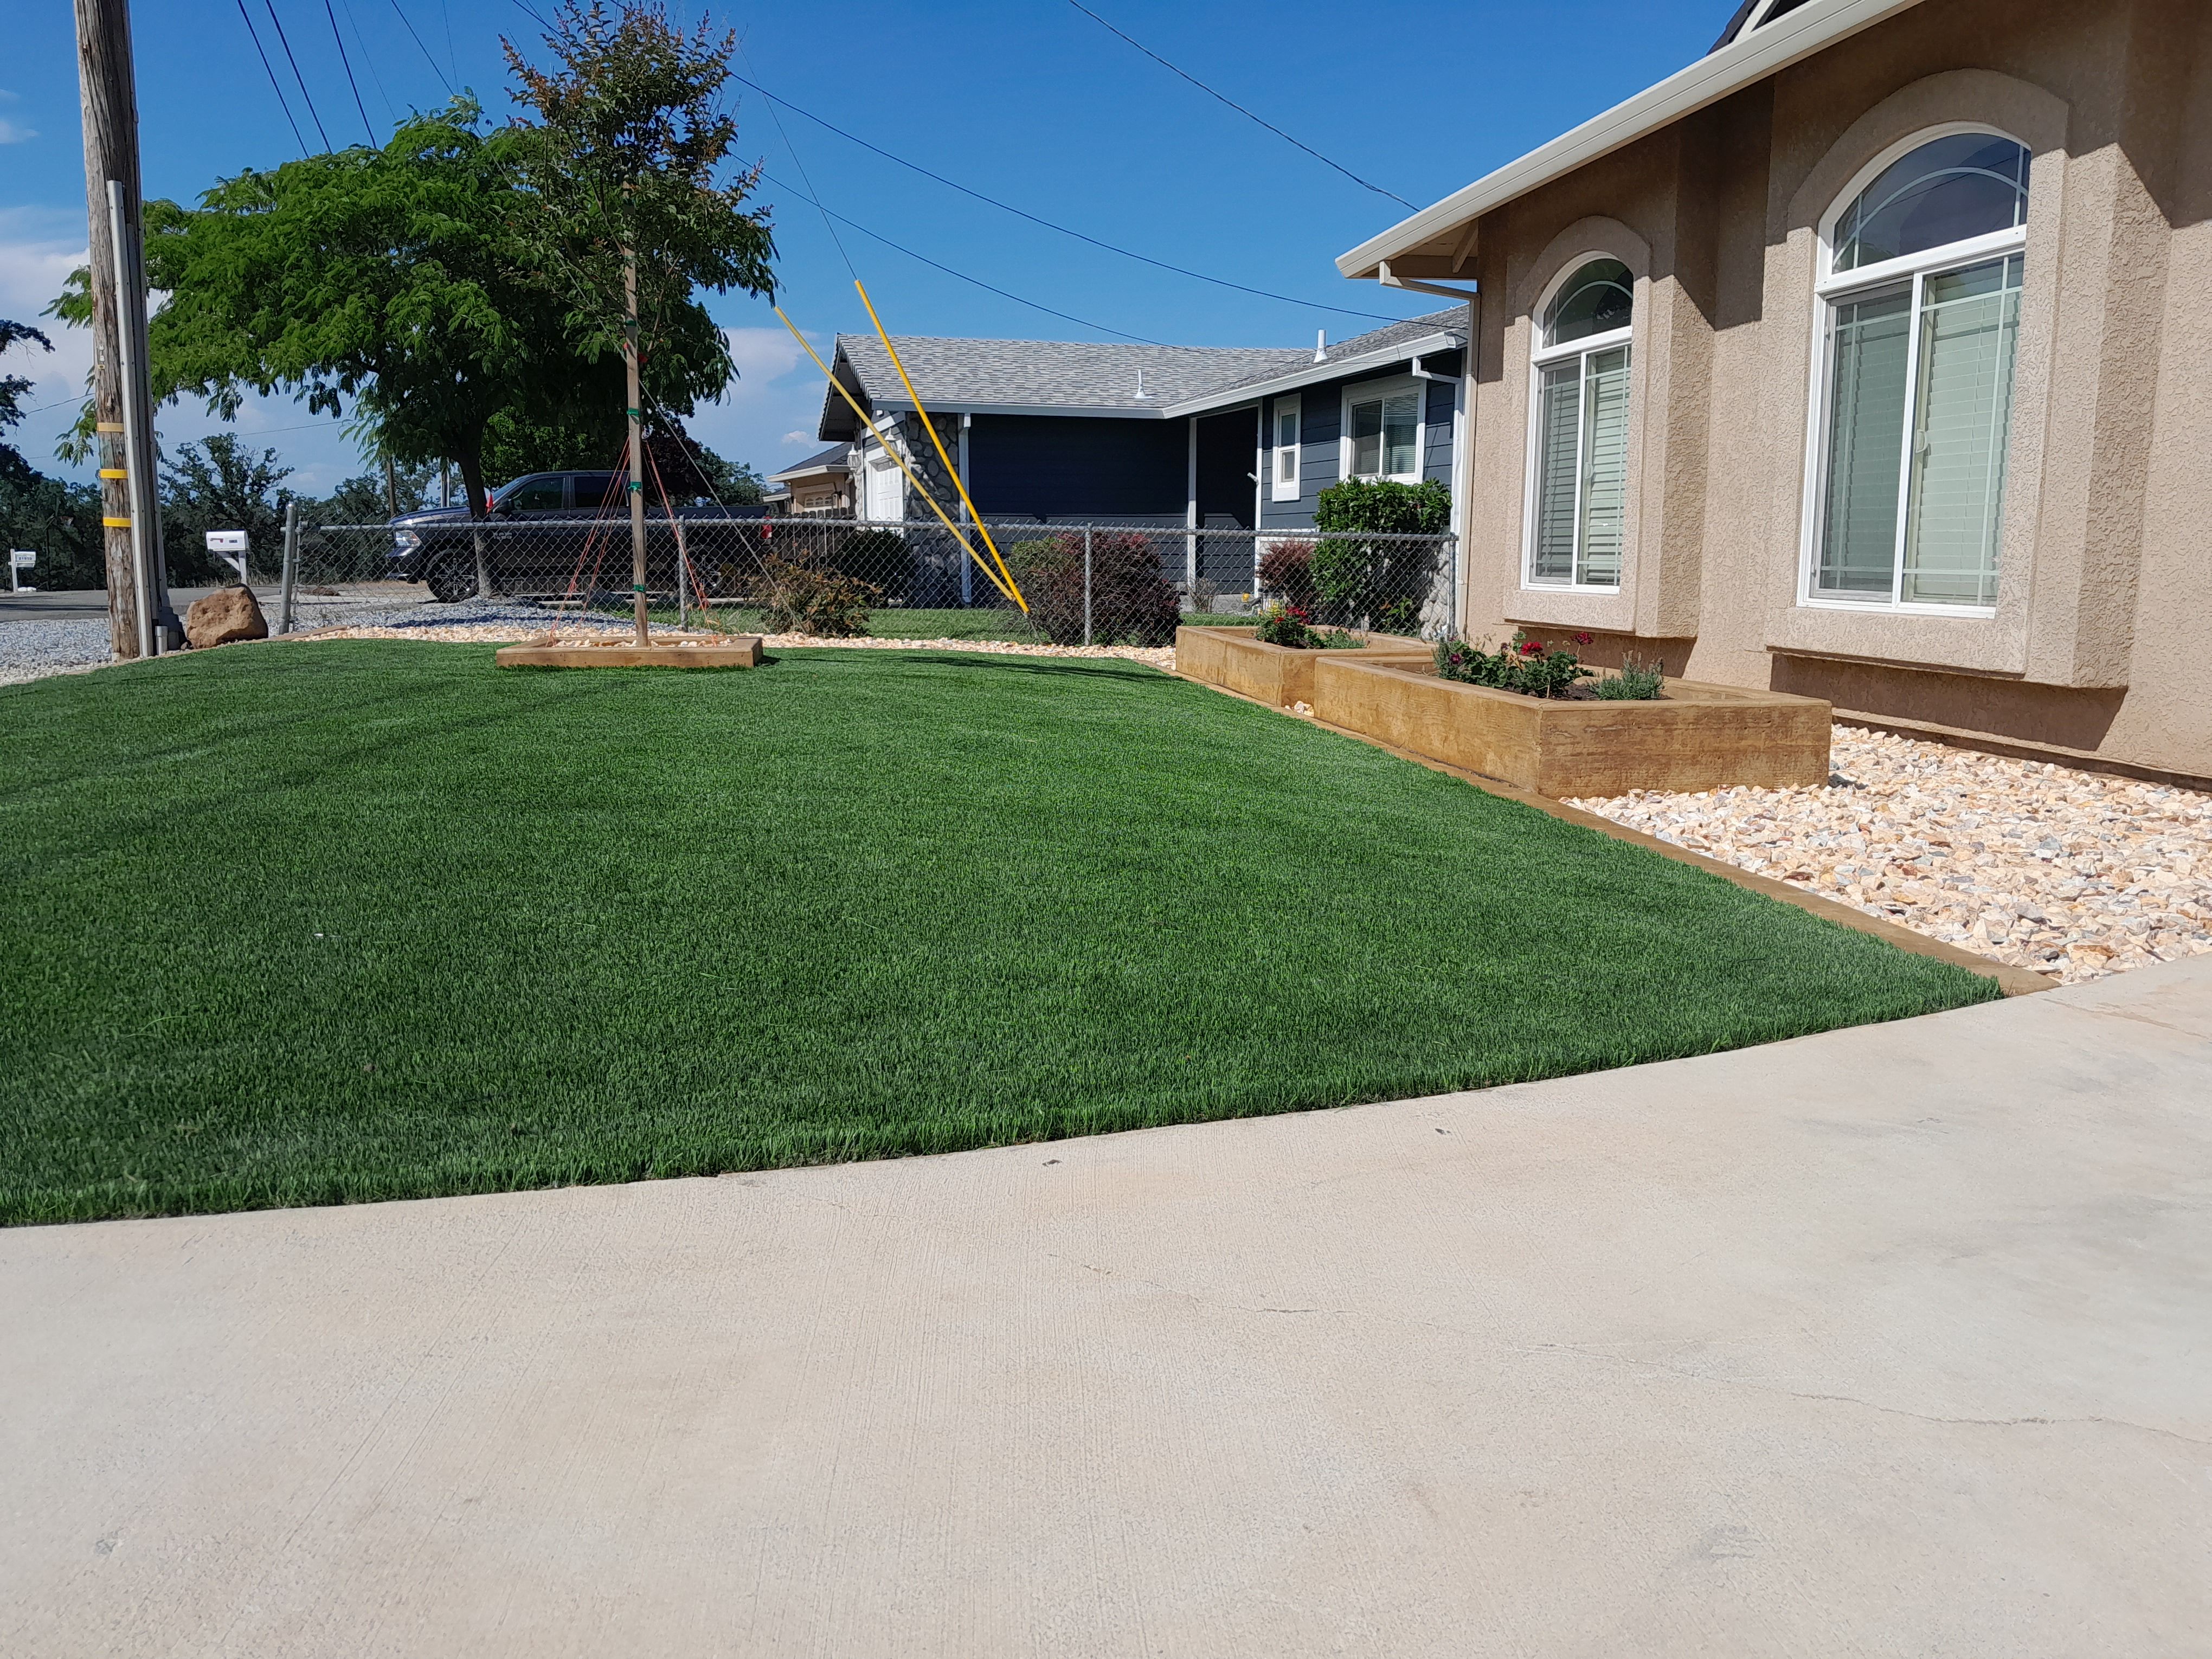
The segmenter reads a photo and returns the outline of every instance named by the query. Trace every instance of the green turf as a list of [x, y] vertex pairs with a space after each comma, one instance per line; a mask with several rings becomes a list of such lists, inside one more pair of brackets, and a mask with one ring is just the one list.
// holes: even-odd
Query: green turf
[[1125, 662], [796, 651], [750, 672], [498, 671], [487, 647], [362, 641], [224, 650], [0, 690], [0, 1218], [21, 1222], [432, 1194], [918, 1152], [1401, 1096], [1696, 1053], [1982, 1000], [1995, 986], [1326, 732]]

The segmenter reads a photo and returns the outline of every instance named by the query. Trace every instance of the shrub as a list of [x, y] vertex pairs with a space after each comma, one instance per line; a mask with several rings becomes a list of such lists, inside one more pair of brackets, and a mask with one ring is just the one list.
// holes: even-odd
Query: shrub
[[1435, 575], [1439, 550], [1434, 544], [1370, 541], [1357, 533], [1438, 536], [1449, 522], [1449, 492], [1440, 480], [1426, 480], [1417, 485], [1354, 478], [1322, 490], [1316, 502], [1316, 525], [1327, 534], [1310, 554], [1311, 576], [1320, 610], [1335, 623], [1364, 623], [1382, 632], [1418, 633], [1420, 610]]
[[1434, 659], [1438, 677], [1542, 698], [1563, 697], [1577, 681], [1591, 674], [1572, 653], [1528, 637], [1524, 630], [1516, 630], [1510, 641], [1495, 653], [1485, 652], [1480, 647], [1462, 640], [1446, 640], [1437, 644]]
[[1260, 641], [1292, 648], [1312, 648], [1316, 639], [1310, 625], [1310, 613], [1302, 607], [1284, 604], [1272, 606], [1263, 614], [1255, 631], [1255, 636]]
[[[1093, 532], [1091, 548], [1091, 610], [1092, 641], [1157, 646], [1172, 643], [1181, 615], [1175, 587], [1165, 580], [1152, 542], [1140, 533]], [[1018, 544], [1008, 550], [1008, 562], [1030, 607], [1031, 618], [1055, 644], [1082, 643], [1084, 637], [1084, 532], [1071, 531], [1037, 541]]]
[[1623, 667], [1616, 677], [1600, 679], [1592, 688], [1594, 696], [1607, 700], [1654, 700], [1662, 696], [1663, 684], [1663, 660], [1658, 659], [1644, 660], [1632, 653], [1626, 658]]
[[859, 530], [843, 538], [834, 556], [835, 568], [876, 587], [884, 599], [900, 605], [910, 602], [916, 560], [906, 537], [889, 529]]
[[763, 624], [769, 631], [800, 633], [822, 637], [855, 637], [867, 635], [870, 609], [880, 592], [872, 584], [812, 562], [793, 561], [770, 556], [763, 560]]
[[1312, 549], [1304, 543], [1279, 543], [1271, 547], [1261, 560], [1257, 571], [1258, 585], [1263, 592], [1279, 595], [1283, 604], [1310, 612], [1316, 596], [1312, 571]]

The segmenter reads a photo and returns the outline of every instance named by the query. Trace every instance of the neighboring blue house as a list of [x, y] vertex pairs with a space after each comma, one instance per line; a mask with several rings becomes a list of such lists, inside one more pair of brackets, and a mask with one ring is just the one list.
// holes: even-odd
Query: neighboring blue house
[[[899, 354], [981, 516], [1053, 523], [1111, 523], [1158, 528], [1310, 529], [1320, 491], [1346, 476], [1454, 483], [1455, 459], [1463, 453], [1465, 307], [1455, 307], [1316, 349], [1209, 348], [895, 337]], [[956, 499], [883, 345], [874, 336], [839, 335], [831, 369], [948, 506]], [[818, 436], [847, 441], [855, 513], [865, 519], [927, 519], [928, 509], [841, 398], [827, 390]], [[1209, 581], [1224, 592], [1249, 591], [1255, 553], [1251, 538], [1191, 538], [1184, 580]]]

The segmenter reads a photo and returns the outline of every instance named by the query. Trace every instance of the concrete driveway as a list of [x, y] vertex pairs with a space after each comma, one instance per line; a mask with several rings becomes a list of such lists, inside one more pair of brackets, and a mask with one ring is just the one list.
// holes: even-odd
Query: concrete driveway
[[11, 1655], [2172, 1655], [2212, 1650], [2212, 958], [2027, 1000], [1735, 1054], [1468, 1096], [890, 1164], [441, 1201], [13, 1231], [0, 1237], [0, 1651]]

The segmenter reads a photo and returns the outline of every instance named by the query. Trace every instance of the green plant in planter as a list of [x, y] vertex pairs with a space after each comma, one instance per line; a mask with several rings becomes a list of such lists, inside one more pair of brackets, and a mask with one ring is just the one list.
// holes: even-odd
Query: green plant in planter
[[1441, 641], [1435, 648], [1434, 665], [1439, 678], [1544, 698], [1564, 698], [1577, 680], [1592, 675], [1574, 653], [1561, 647], [1550, 647], [1518, 629], [1509, 643], [1493, 653], [1461, 639]]
[[1592, 688], [1592, 695], [1604, 700], [1656, 700], [1663, 694], [1663, 659], [1645, 660], [1631, 653], [1626, 659], [1622, 668], [1616, 677], [1600, 679]]
[[1320, 612], [1334, 623], [1363, 623], [1381, 632], [1417, 634], [1421, 605], [1434, 579], [1440, 550], [1436, 545], [1366, 539], [1378, 535], [1441, 535], [1449, 521], [1449, 492], [1440, 480], [1427, 480], [1417, 485], [1353, 478], [1322, 490], [1316, 501], [1315, 524], [1324, 534], [1311, 552], [1309, 570]]
[[1367, 641], [1343, 629], [1314, 629], [1310, 614], [1301, 606], [1278, 604], [1264, 612], [1255, 635], [1262, 642], [1297, 649], [1364, 649]]

